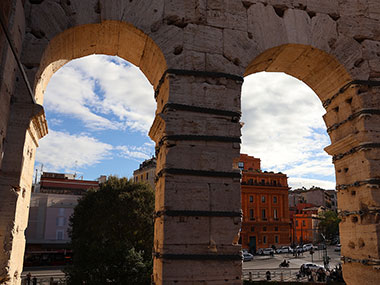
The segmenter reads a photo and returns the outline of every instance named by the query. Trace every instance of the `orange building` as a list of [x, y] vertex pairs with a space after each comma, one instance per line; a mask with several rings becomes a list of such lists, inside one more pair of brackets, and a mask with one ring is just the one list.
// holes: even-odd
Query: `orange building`
[[265, 248], [275, 246], [289, 245], [291, 241], [290, 234], [290, 226], [288, 202], [288, 189], [287, 178], [286, 174], [261, 171], [260, 163], [260, 159], [249, 156], [245, 154], [241, 154], [239, 159], [234, 162], [234, 167], [242, 169], [241, 191], [241, 195], [243, 215], [243, 221], [240, 236], [240, 240], [243, 248], [248, 249], [253, 253], [260, 248]]
[[292, 243], [294, 244], [315, 243], [320, 241], [320, 235], [318, 230], [319, 218], [319, 213], [324, 210], [324, 206], [318, 207], [313, 204], [309, 203], [300, 203], [290, 211], [291, 229]]

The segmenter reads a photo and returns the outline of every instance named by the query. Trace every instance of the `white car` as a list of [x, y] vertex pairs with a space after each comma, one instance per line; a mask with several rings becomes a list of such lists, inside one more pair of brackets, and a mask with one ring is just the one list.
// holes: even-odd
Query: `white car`
[[300, 246], [300, 245], [296, 247], [293, 251], [297, 253], [301, 253], [305, 251], [304, 250], [303, 246]]
[[260, 255], [269, 255], [274, 254], [274, 250], [271, 248], [266, 248], [262, 249], [260, 249], [256, 252]]
[[283, 246], [275, 251], [277, 252], [275, 253], [292, 253], [293, 251], [293, 249], [289, 246]]
[[301, 272], [307, 268], [309, 268], [313, 271], [316, 271], [321, 268], [324, 270], [324, 267], [320, 265], [312, 263], [305, 263], [301, 265], [300, 270]]
[[303, 247], [304, 252], [305, 251], [309, 251], [313, 249], [313, 245], [309, 243], [310, 244], [304, 244]]
[[249, 261], [253, 260], [253, 255], [247, 252], [243, 252], [242, 257], [243, 257], [243, 261]]

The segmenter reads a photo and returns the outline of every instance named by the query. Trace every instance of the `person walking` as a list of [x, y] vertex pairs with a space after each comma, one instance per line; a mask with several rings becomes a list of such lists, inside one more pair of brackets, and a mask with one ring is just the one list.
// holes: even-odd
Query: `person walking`
[[31, 274], [29, 271], [28, 274], [26, 276], [26, 284], [29, 285], [31, 284]]

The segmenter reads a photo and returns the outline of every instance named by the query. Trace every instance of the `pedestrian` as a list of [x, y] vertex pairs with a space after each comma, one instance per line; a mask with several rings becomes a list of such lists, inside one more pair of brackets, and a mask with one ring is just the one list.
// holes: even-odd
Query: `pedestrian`
[[29, 271], [28, 274], [26, 276], [26, 284], [28, 285], [32, 284], [30, 283], [31, 281], [31, 274]]
[[299, 281], [301, 276], [301, 271], [300, 271], [296, 274], [296, 278], [298, 282]]
[[271, 272], [268, 270], [266, 273], [266, 277], [267, 281], [271, 280]]
[[37, 278], [35, 277], [33, 277], [32, 282], [33, 285], [37, 285]]

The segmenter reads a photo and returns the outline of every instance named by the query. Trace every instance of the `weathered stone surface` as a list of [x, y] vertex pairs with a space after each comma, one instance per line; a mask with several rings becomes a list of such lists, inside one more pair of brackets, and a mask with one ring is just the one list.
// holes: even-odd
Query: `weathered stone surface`
[[[242, 1], [222, 0], [192, 0], [188, 1], [162, 0], [125, 1], [121, 0], [75, 0], [65, 1], [45, 0], [38, 4], [20, 0], [5, 0], [0, 3], [17, 52], [26, 68], [27, 76], [34, 88], [36, 101], [42, 105], [44, 91], [52, 75], [64, 64], [72, 59], [96, 53], [120, 56], [139, 67], [157, 91], [157, 111], [150, 135], [161, 149], [158, 153], [158, 171], [167, 168], [232, 172], [232, 158], [239, 153], [239, 143], [198, 140], [162, 140], [166, 135], [188, 135], [230, 137], [240, 137], [239, 118], [198, 111], [202, 108], [240, 112], [241, 80], [230, 79], [229, 75], [245, 76], [260, 71], [285, 72], [301, 80], [310, 86], [325, 105], [327, 113], [324, 117], [327, 127], [338, 126], [329, 132], [332, 143], [326, 150], [331, 155], [346, 154], [335, 161], [337, 184], [342, 187], [339, 193], [339, 208], [346, 210], [357, 210], [367, 207], [380, 207], [378, 185], [365, 182], [369, 179], [379, 179], [380, 165], [378, 144], [380, 140], [379, 115], [375, 114], [380, 108], [380, 88], [354, 84], [342, 92], [338, 91], [352, 80], [380, 80], [380, 5], [378, 0], [246, 0]], [[30, 98], [2, 32], [0, 34], [0, 151], [4, 152], [4, 160], [0, 155], [0, 179], [15, 187], [0, 187], [0, 278], [7, 274], [12, 278], [7, 284], [19, 284], [24, 244], [24, 235], [35, 151], [39, 136], [35, 124], [42, 124], [42, 119], [18, 117], [10, 102], [30, 102]], [[164, 217], [156, 218], [155, 247], [156, 252], [182, 254], [239, 254], [239, 246], [235, 246], [240, 225], [240, 217]], [[238, 179], [197, 175], [162, 174], [157, 183], [156, 209], [237, 211], [239, 206]], [[241, 284], [241, 261], [175, 260], [156, 258], [154, 262], [154, 281], [158, 284], [178, 283]], [[349, 220], [342, 224], [342, 254], [360, 259], [378, 256], [380, 233], [375, 215], [368, 215], [357, 221]], [[380, 272], [356, 262], [343, 265], [346, 284], [357, 284], [365, 278], [368, 284], [376, 284]], [[210, 72], [205, 74], [181, 75], [163, 74], [168, 69]], [[164, 108], [168, 103], [181, 104], [196, 108], [188, 111]], [[374, 109], [373, 114], [349, 117], [364, 109]], [[344, 154], [365, 143], [374, 143], [364, 149]], [[33, 108], [31, 103], [23, 112], [28, 113]], [[352, 183], [362, 181], [360, 185]]]

